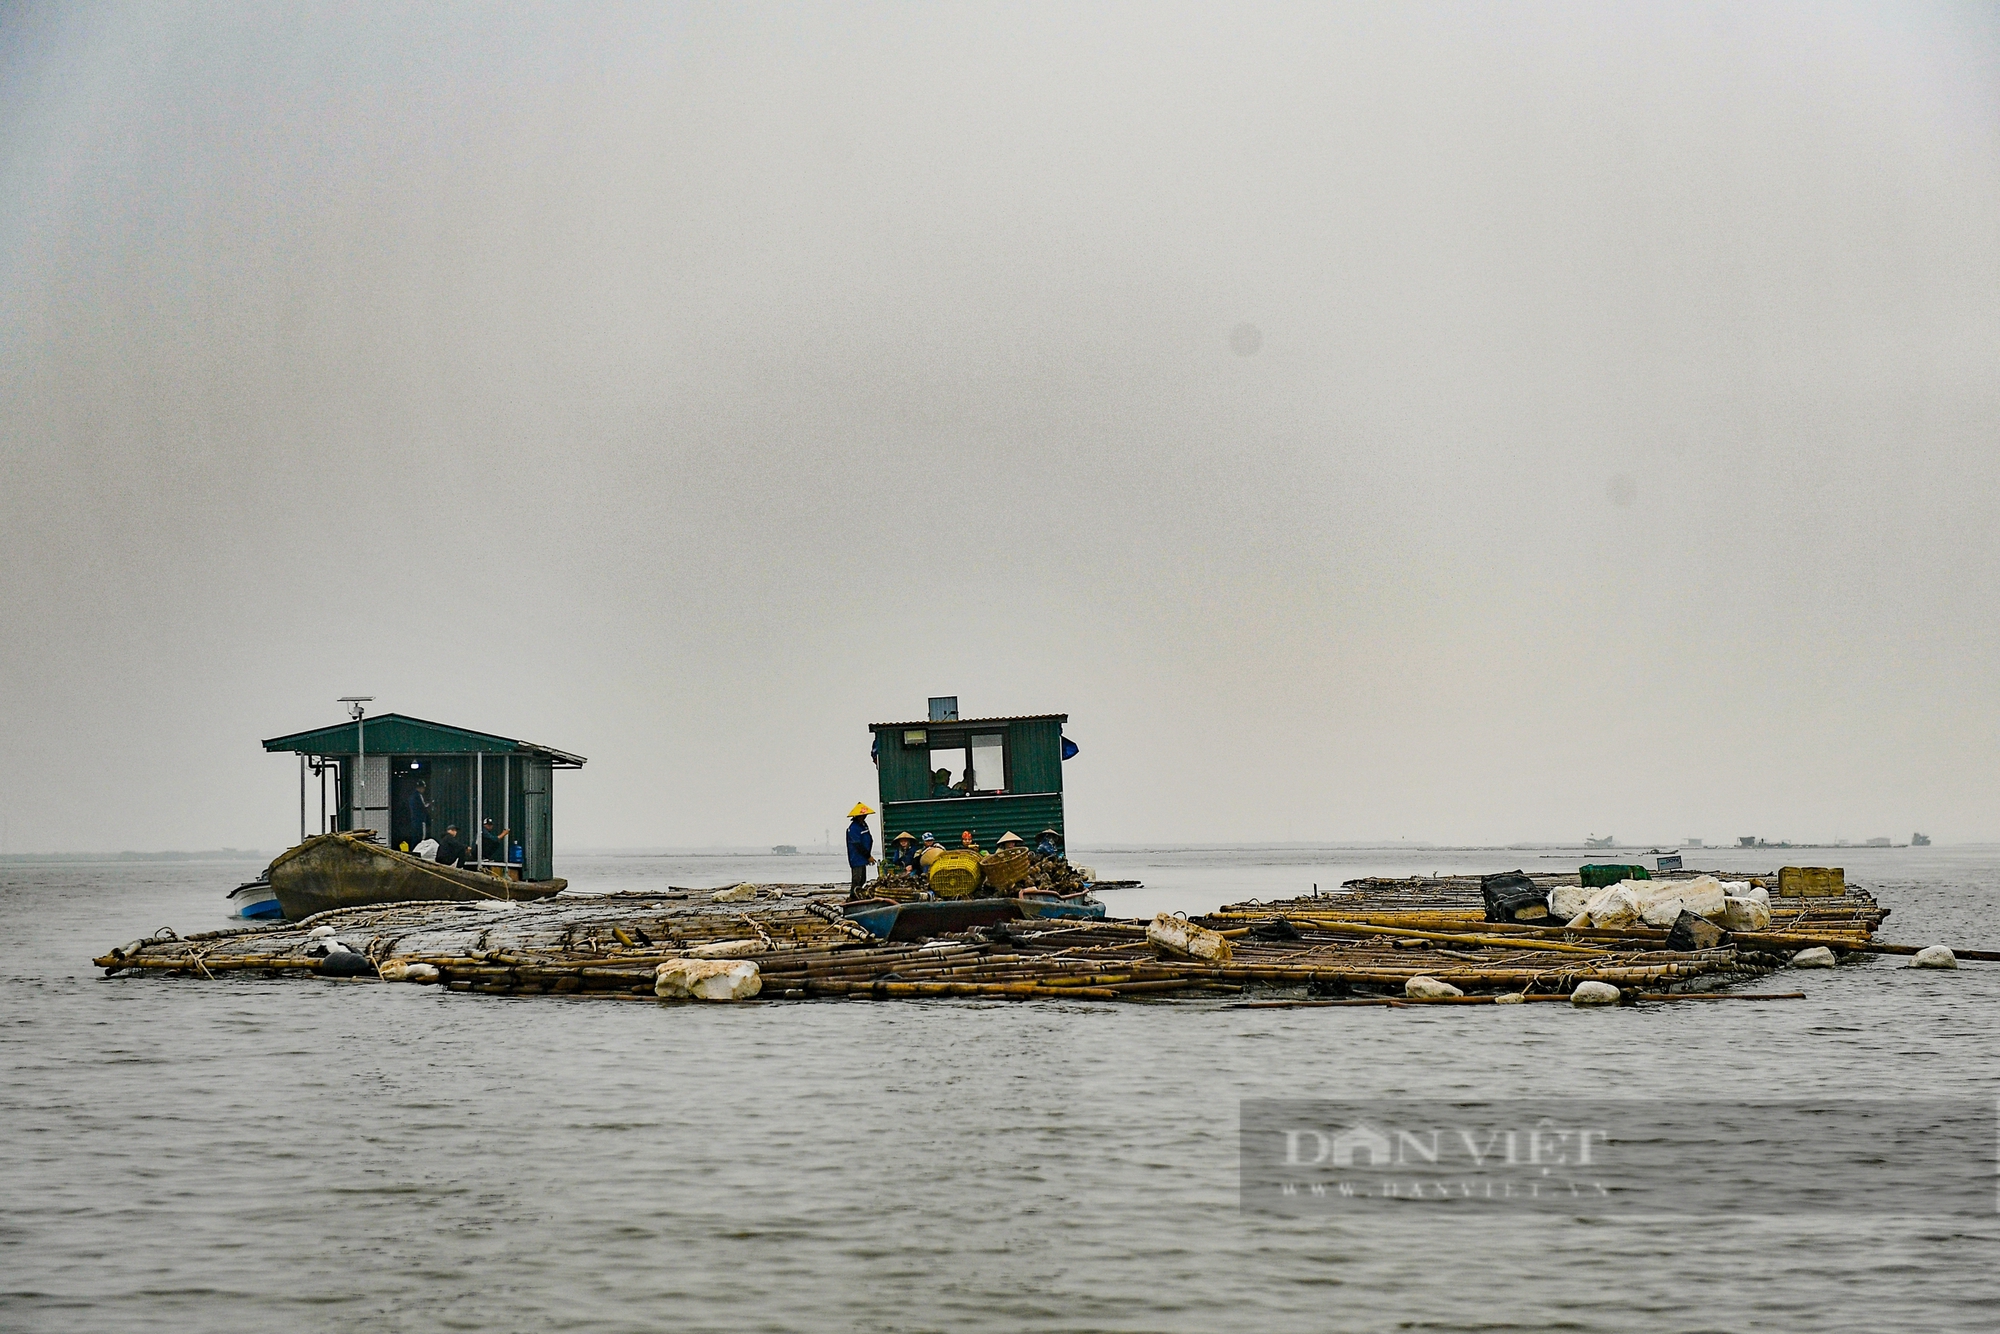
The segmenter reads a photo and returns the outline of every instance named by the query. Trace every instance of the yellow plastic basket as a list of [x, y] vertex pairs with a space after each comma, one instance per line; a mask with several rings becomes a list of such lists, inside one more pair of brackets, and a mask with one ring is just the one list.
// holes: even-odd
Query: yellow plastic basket
[[933, 892], [943, 899], [958, 899], [971, 897], [981, 884], [981, 859], [979, 853], [963, 850], [946, 851], [932, 863], [929, 873], [929, 883]]

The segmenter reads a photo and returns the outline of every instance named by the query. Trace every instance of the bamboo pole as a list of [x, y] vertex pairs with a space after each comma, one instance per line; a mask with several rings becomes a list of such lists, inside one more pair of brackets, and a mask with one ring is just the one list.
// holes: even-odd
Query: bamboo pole
[[[1443, 1004], [1498, 1004], [1498, 998], [1493, 996], [1463, 996], [1459, 997], [1381, 997], [1334, 999], [1296, 999], [1242, 1002], [1226, 1007], [1232, 1009], [1285, 1009], [1348, 1006], [1396, 1006]], [[1628, 999], [1645, 1002], [1690, 1001], [1766, 1001], [1807, 999], [1806, 993], [1634, 993]], [[1541, 1002], [1568, 1001], [1567, 995], [1523, 995], [1521, 1000]]]
[[[1519, 940], [1484, 934], [1460, 934], [1323, 919], [1304, 919], [1309, 921], [1313, 930], [1368, 937], [1376, 936], [1514, 948], [1519, 948]], [[1591, 954], [1605, 953], [1599, 948], [1550, 940], [1542, 944], [1539, 948], [1556, 952]]]

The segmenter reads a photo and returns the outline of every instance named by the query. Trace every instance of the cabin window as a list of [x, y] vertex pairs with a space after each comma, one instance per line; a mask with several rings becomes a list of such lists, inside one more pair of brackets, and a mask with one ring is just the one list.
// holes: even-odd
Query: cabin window
[[962, 795], [971, 790], [971, 783], [965, 781], [968, 776], [968, 763], [967, 752], [962, 743], [954, 746], [935, 746], [928, 751], [928, 765], [930, 773], [928, 796], [932, 798]]
[[984, 794], [1004, 792], [1007, 785], [1005, 761], [1005, 733], [976, 735], [971, 738], [971, 763], [974, 791]]
[[1007, 789], [1006, 733], [975, 734], [955, 733], [942, 735], [932, 731], [926, 753], [928, 772], [925, 795], [933, 799], [953, 796], [999, 794]]

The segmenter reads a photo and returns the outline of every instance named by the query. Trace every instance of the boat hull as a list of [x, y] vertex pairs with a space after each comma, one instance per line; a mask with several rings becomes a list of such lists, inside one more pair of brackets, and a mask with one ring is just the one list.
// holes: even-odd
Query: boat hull
[[534, 900], [550, 897], [566, 887], [565, 879], [521, 882], [438, 864], [348, 834], [340, 833], [312, 837], [275, 860], [266, 874], [284, 918], [295, 921], [329, 910], [402, 901]]
[[1106, 917], [1105, 904], [1093, 899], [1048, 897], [1023, 895], [1019, 902], [1022, 917], [1033, 919], [1071, 919], [1098, 920]]
[[1012, 899], [990, 898], [920, 901], [861, 906], [847, 911], [848, 918], [882, 939], [894, 941], [918, 941], [1019, 918], [1022, 914], [1018, 902]]

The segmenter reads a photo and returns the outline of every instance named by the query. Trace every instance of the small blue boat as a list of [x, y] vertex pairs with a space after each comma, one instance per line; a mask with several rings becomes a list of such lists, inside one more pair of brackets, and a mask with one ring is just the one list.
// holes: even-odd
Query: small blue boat
[[282, 918], [282, 909], [268, 880], [261, 877], [257, 880], [241, 885], [227, 896], [231, 918], [241, 920], [261, 920]]

